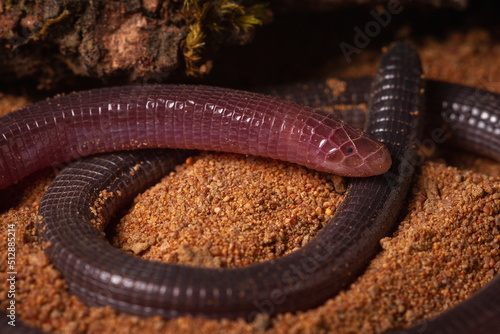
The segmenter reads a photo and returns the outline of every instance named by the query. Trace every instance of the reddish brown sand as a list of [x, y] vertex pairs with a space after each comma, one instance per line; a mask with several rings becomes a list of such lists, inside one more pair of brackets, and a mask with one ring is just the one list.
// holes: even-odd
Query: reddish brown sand
[[[390, 328], [405, 326], [433, 316], [451, 307], [477, 290], [500, 270], [500, 165], [489, 160], [458, 152], [446, 154], [439, 148], [418, 170], [401, 223], [393, 235], [380, 241], [383, 249], [366, 271], [348, 290], [329, 300], [322, 306], [306, 312], [280, 315], [273, 319], [263, 316], [252, 322], [202, 319], [188, 317], [165, 321], [157, 317], [147, 318], [118, 314], [108, 307], [90, 308], [68, 293], [66, 284], [44, 255], [34, 228], [37, 207], [42, 193], [53, 178], [52, 170], [39, 172], [23, 181], [17, 186], [1, 192], [0, 217], [0, 249], [7, 250], [7, 224], [16, 224], [17, 313], [28, 324], [50, 331], [73, 333], [87, 331], [91, 333], [177, 332], [188, 333], [217, 332], [240, 333], [258, 332], [295, 333], [378, 333]], [[188, 161], [156, 186], [137, 198], [133, 208], [116, 227], [113, 242], [124, 249], [149, 259], [197, 265], [231, 267], [267, 260], [290, 252], [306, 243], [325, 223], [341, 201], [345, 185], [341, 179], [293, 165], [260, 158], [233, 155], [205, 153]], [[428, 77], [463, 83], [500, 92], [498, 61], [500, 54], [500, 45], [491, 44], [485, 31], [473, 31], [465, 36], [458, 34], [451, 35], [443, 45], [431, 39], [423, 42], [420, 50]], [[352, 68], [338, 74], [364, 75], [373, 73], [374, 55], [366, 53]], [[6, 254], [3, 250], [0, 262], [0, 293], [2, 310], [6, 307]], [[19, 106], [20, 100], [4, 95], [0, 100], [0, 115]], [[447, 161], [459, 165], [460, 169], [449, 166]]]

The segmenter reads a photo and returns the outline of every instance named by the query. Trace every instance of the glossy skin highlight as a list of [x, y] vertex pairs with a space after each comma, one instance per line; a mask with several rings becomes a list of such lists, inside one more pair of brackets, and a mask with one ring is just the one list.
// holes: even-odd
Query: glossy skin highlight
[[[109, 305], [120, 311], [148, 316], [157, 315], [167, 318], [185, 315], [234, 318], [241, 317], [251, 322], [258, 313], [274, 314], [307, 309], [318, 305], [341, 290], [361, 273], [378, 250], [380, 239], [392, 229], [409, 187], [413, 170], [406, 168], [405, 161], [412, 161], [416, 153], [415, 140], [417, 136], [423, 90], [420, 61], [412, 47], [403, 43], [392, 48], [381, 62], [381, 68], [374, 85], [371, 117], [366, 128], [388, 147], [395, 163], [390, 167], [390, 173], [398, 178], [389, 180], [385, 175], [353, 179], [344, 201], [330, 222], [304, 247], [283, 257], [241, 268], [221, 269], [198, 268], [146, 261], [124, 253], [110, 246], [88, 222], [95, 218], [90, 209], [98, 193], [104, 189], [109, 193], [121, 192], [122, 196], [114, 196], [104, 205], [105, 219], [134, 195], [133, 189], [141, 189], [146, 185], [147, 175], [164, 173], [163, 165], [154, 157], [131, 157], [129, 153], [80, 161], [61, 172], [42, 198], [39, 209], [39, 235], [47, 245], [46, 253], [55, 267], [61, 271], [72, 291], [90, 305]], [[323, 153], [332, 151], [322, 138], [334, 138], [342, 143], [339, 147], [346, 150], [363, 146], [367, 142], [358, 130], [347, 130], [343, 125], [332, 131], [337, 122], [323, 114], [316, 114], [300, 122], [303, 131], [283, 129], [280, 133], [298, 137], [299, 145], [305, 144], [304, 150], [323, 148]], [[365, 152], [354, 152], [342, 155], [337, 164], [348, 167], [364, 165], [353, 157], [360, 153], [370, 159], [380, 153], [372, 153], [367, 147]], [[126, 169], [141, 163], [155, 173], [142, 173], [142, 167], [130, 174]], [[404, 108], [397, 107], [406, 99], [413, 101]], [[117, 170], [117, 165], [126, 159], [131, 161], [126, 164]], [[293, 151], [291, 156], [299, 156], [300, 152]]]
[[[76, 93], [36, 103], [0, 118], [0, 190], [40, 168], [72, 160], [96, 153], [144, 148], [177, 148], [219, 151], [257, 155], [296, 163], [310, 168], [345, 176], [358, 177], [384, 173], [391, 165], [390, 155], [383, 145], [332, 115], [276, 98], [249, 92], [203, 86], [165, 85], [108, 87], [106, 88]], [[364, 146], [369, 146], [374, 153], [365, 151]]]
[[[497, 94], [481, 91], [481, 96], [490, 96], [479, 101], [470, 98], [479, 90], [475, 88], [429, 80], [427, 86], [431, 88], [426, 93], [427, 109], [433, 112], [429, 116], [434, 126], [447, 125], [452, 136], [448, 142], [477, 153], [485, 154], [500, 160], [500, 132], [499, 123], [494, 121], [500, 119], [500, 96]], [[425, 333], [433, 333], [438, 331], [442, 333], [470, 333], [473, 329], [475, 333], [490, 333], [499, 328], [500, 324], [500, 279], [498, 275], [493, 281], [470, 300], [460, 304], [458, 311], [455, 307], [431, 322], [401, 331], [403, 333]], [[333, 95], [325, 94], [322, 87], [308, 91], [301, 91], [295, 87], [291, 88], [298, 102], [313, 104], [318, 101], [332, 103], [358, 104], [367, 102], [370, 79], [348, 80], [347, 90], [339, 96], [339, 100], [331, 101]], [[494, 130], [487, 132], [479, 126], [481, 119], [478, 115], [477, 122], [469, 121], [478, 113], [471, 111], [475, 109], [479, 110], [479, 115], [490, 114], [486, 127]], [[363, 125], [365, 121], [365, 114], [347, 114], [356, 124]], [[281, 96], [291, 96], [288, 91], [281, 90]], [[369, 193], [364, 192], [363, 197], [370, 197]], [[307, 85], [312, 88], [316, 85]], [[299, 94], [305, 94], [302, 98]], [[323, 294], [322, 290], [318, 294]]]

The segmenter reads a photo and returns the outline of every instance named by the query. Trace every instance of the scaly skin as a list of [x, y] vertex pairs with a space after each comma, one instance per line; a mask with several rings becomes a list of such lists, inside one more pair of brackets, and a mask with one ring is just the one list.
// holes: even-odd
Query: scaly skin
[[[129, 188], [142, 189], [148, 179], [137, 172], [129, 173], [115, 167], [130, 154], [111, 157], [112, 163], [101, 158], [79, 163], [61, 173], [43, 197], [39, 210], [43, 223], [38, 225], [41, 236], [50, 246], [45, 250], [53, 264], [61, 271], [73, 292], [90, 305], [109, 305], [121, 311], [144, 315], [159, 315], [167, 318], [188, 314], [209, 317], [243, 317], [250, 321], [259, 311], [271, 314], [306, 309], [320, 304], [343, 288], [362, 272], [377, 251], [380, 238], [388, 234], [392, 228], [406, 195], [413, 172], [411, 164], [415, 157], [422, 105], [423, 83], [422, 72], [418, 56], [408, 44], [397, 44], [384, 57], [374, 83], [371, 114], [366, 130], [387, 146], [394, 162], [389, 171], [381, 176], [353, 180], [343, 204], [332, 219], [319, 234], [302, 249], [275, 260], [235, 269], [204, 269], [145, 261], [119, 251], [110, 246], [88, 222], [95, 218], [90, 209], [100, 191], [120, 192], [122, 196], [116, 196], [103, 206], [106, 216], [134, 196]], [[164, 168], [153, 159], [140, 156], [130, 162], [127, 166], [146, 162], [160, 177]], [[357, 151], [361, 156], [372, 157], [371, 149], [357, 146]], [[105, 182], [117, 179], [117, 184]], [[133, 185], [125, 189], [124, 184]]]

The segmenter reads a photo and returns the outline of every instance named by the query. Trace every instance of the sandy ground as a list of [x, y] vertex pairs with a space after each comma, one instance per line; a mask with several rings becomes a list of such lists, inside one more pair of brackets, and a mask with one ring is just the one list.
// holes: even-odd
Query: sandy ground
[[[165, 321], [157, 317], [147, 318], [118, 314], [108, 307], [89, 308], [68, 292], [66, 283], [45, 257], [34, 227], [37, 207], [42, 194], [55, 175], [51, 169], [36, 173], [14, 186], [0, 192], [0, 250], [0, 292], [2, 309], [6, 308], [7, 225], [16, 225], [17, 309], [19, 318], [48, 332], [76, 333], [80, 332], [99, 333], [169, 332], [280, 333], [379, 333], [391, 328], [403, 327], [431, 317], [451, 307], [476, 291], [500, 270], [500, 164], [461, 152], [438, 149], [418, 170], [398, 228], [394, 233], [381, 241], [381, 251], [363, 275], [345, 291], [315, 309], [295, 314], [283, 314], [271, 319], [264, 316], [253, 322], [202, 319], [188, 317]], [[227, 154], [203, 153], [177, 169], [159, 184], [137, 198], [132, 207], [115, 228], [112, 242], [126, 250], [149, 259], [199, 265], [232, 267], [267, 260], [290, 252], [306, 243], [325, 223], [343, 198], [344, 180], [294, 165], [265, 159]], [[452, 81], [500, 92], [499, 43], [492, 41], [487, 31], [475, 30], [465, 33], [451, 33], [444, 42], [429, 38], [418, 44], [427, 77]], [[338, 73], [344, 75], [365, 75], [373, 73], [375, 56], [368, 54], [357, 59], [357, 63]], [[1, 115], [28, 102], [19, 97], [2, 95], [0, 101]]]

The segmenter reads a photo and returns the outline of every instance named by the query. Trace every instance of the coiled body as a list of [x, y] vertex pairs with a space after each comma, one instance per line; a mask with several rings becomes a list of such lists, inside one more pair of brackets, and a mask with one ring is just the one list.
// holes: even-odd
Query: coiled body
[[[307, 254], [313, 254], [312, 259], [326, 259], [328, 265], [335, 265], [345, 263], [341, 262], [347, 258], [352, 260], [354, 264], [360, 268], [356, 270], [353, 266], [349, 268], [355, 270], [347, 275], [347, 279], [361, 270], [364, 266], [363, 264], [359, 265], [364, 261], [363, 253], [368, 252], [366, 249], [370, 248], [372, 246], [374, 251], [378, 242], [378, 237], [384, 233], [386, 233], [381, 230], [388, 229], [391, 223], [386, 221], [384, 227], [381, 229], [375, 229], [375, 224], [372, 222], [382, 222], [385, 218], [393, 216], [397, 209], [385, 204], [388, 202], [372, 203], [369, 202], [370, 198], [373, 194], [377, 194], [376, 199], [387, 199], [397, 206], [404, 198], [404, 189], [407, 185], [408, 179], [411, 175], [411, 169], [407, 169], [408, 165], [398, 163], [398, 161], [412, 161], [411, 157], [414, 153], [414, 144], [410, 144], [405, 146], [396, 145], [392, 148], [399, 148], [400, 159], [393, 159], [396, 162], [390, 172], [391, 177], [388, 178], [383, 176], [375, 178], [373, 179], [384, 180], [372, 183], [371, 179], [361, 180], [355, 181], [356, 183], [361, 182], [357, 185], [355, 184], [351, 186], [348, 197], [353, 201], [349, 204], [357, 205], [357, 207], [349, 212], [350, 208], [345, 204], [339, 211], [339, 216], [343, 211], [345, 216], [350, 216], [353, 221], [353, 226], [341, 226], [335, 225], [335, 221], [346, 221], [342, 218], [336, 217], [337, 220], [330, 222], [324, 230], [319, 234], [317, 238], [310, 242], [304, 249]], [[310, 275], [306, 275], [307, 280], [297, 274], [297, 270], [294, 270], [294, 268], [304, 269], [307, 264], [304, 260], [304, 257], [289, 257], [291, 256], [283, 258], [290, 262], [285, 262], [288, 266], [287, 276], [281, 276], [282, 282], [284, 277], [288, 277], [288, 280], [291, 284], [291, 288], [299, 287], [301, 284], [309, 290], [300, 290], [297, 298], [313, 299], [313, 302], [318, 303], [326, 297], [324, 286], [325, 282], [321, 283], [323, 279], [318, 279], [314, 276], [312, 281], [310, 281], [311, 277]], [[410, 89], [413, 93], [401, 89], [401, 82], [397, 82], [389, 81], [389, 85], [385, 82], [386, 86], [391, 87], [396, 87], [396, 90], [385, 90], [380, 91], [381, 95], [378, 95], [379, 102], [384, 101], [386, 96], [390, 95], [397, 97], [403, 97], [403, 99], [398, 99], [397, 106], [403, 106], [405, 110], [411, 110], [411, 106], [416, 107], [413, 111], [418, 110], [417, 104], [419, 103], [408, 97], [413, 95], [418, 96], [414, 91]], [[455, 89], [456, 88], [455, 96], [450, 95], [450, 89], [446, 88], [446, 84], [440, 83], [435, 83], [439, 86], [441, 84], [443, 88], [442, 95], [436, 95], [436, 101], [438, 101], [441, 107], [439, 110], [443, 110], [443, 115], [450, 115], [444, 107], [445, 100], [456, 101], [457, 105], [474, 107], [475, 103], [467, 104], [467, 101], [463, 102], [464, 92], [468, 89], [461, 86], [455, 85], [450, 86]], [[178, 301], [176, 307], [181, 306], [182, 300], [187, 300], [187, 302], [193, 302], [193, 298], [185, 298], [190, 296], [194, 296], [192, 287], [198, 282], [193, 281], [193, 279], [185, 281], [182, 279], [188, 279], [184, 276], [177, 276], [174, 287], [171, 292], [173, 297], [177, 297]], [[117, 277], [117, 287], [120, 289], [126, 285], [136, 285], [140, 288], [147, 288], [147, 284], [142, 284], [147, 280], [151, 282], [150, 278], [140, 272], [146, 267], [140, 267], [130, 266], [121, 270], [117, 268], [120, 275], [127, 272], [131, 273], [138, 279], [137, 281], [124, 279], [120, 281]], [[282, 310], [281, 308], [277, 307], [286, 301], [286, 303], [300, 303], [300, 299], [288, 298], [282, 299], [283, 295], [271, 293], [270, 298], [264, 297], [258, 305], [265, 308], [260, 312], [268, 312], [271, 306], [276, 307], [272, 310], [277, 312]], [[328, 239], [322, 239], [327, 233], [331, 233], [333, 231], [343, 231], [342, 234], [345, 238], [340, 242], [344, 242], [343, 247], [335, 256], [340, 256], [341, 260], [334, 260], [330, 257], [328, 257], [333, 248], [323, 241]], [[402, 143], [408, 143], [408, 141], [414, 141], [418, 128], [417, 123], [412, 122], [414, 120], [403, 117], [402, 120], [403, 131], [397, 134], [395, 138], [391, 138], [390, 140], [401, 140]], [[80, 275], [75, 278], [75, 286], [74, 291], [78, 291], [78, 286], [81, 286], [83, 280], [83, 285], [90, 286], [90, 288], [80, 288], [81, 294], [89, 293], [93, 294], [92, 288], [100, 284], [90, 279], [86, 282], [86, 276]], [[216, 294], [226, 293], [226, 298], [228, 291], [235, 291], [228, 288], [226, 280], [220, 281], [216, 279], [208, 277], [209, 282], [214, 282]], [[376, 116], [375, 120], [371, 119], [372, 129], [386, 129], [389, 124], [385, 124], [377, 123], [381, 120], [389, 118], [383, 113]], [[252, 276], [256, 282], [262, 281], [262, 276], [266, 280], [276, 278], [279, 282], [280, 277], [275, 275], [269, 275], [270, 271], [260, 271], [261, 275]], [[76, 265], [80, 273], [84, 273], [84, 263], [77, 260], [89, 254], [80, 252], [72, 259], [77, 259]], [[462, 125], [472, 130], [469, 135], [477, 139], [479, 131], [475, 130], [474, 122], [469, 122], [465, 121]], [[94, 295], [99, 297], [95, 300], [99, 303], [105, 299], [115, 298], [117, 296], [109, 296], [113, 294], [120, 294], [120, 290], [113, 291], [113, 286], [109, 293], [102, 296]], [[109, 268], [113, 268], [114, 253], [110, 253], [109, 256], [102, 260], [101, 266], [105, 265]], [[134, 308], [127, 304], [128, 303], [116, 302], [118, 306], [122, 305], [125, 310], [128, 306], [128, 311], [133, 311], [137, 309], [150, 310], [150, 308], [138, 307]], [[116, 204], [109, 202], [104, 205], [105, 209], [103, 216], [106, 216], [108, 211], [111, 212]], [[466, 108], [459, 107], [456, 112], [459, 118], [465, 118], [467, 114], [463, 112], [467, 110]], [[412, 88], [420, 87], [420, 81], [412, 78], [409, 82]], [[66, 238], [66, 233], [73, 233], [73, 230], [69, 229], [70, 230], [61, 230], [61, 232], [56, 232], [55, 234], [61, 233], [60, 237]], [[368, 217], [367, 215], [372, 215], [373, 220], [369, 220], [370, 224], [365, 221], [360, 223], [359, 218]], [[322, 275], [326, 274], [326, 278], [329, 270], [325, 270], [325, 268], [318, 268], [317, 274]], [[238, 311], [231, 314], [236, 314], [242, 308], [237, 308], [242, 301], [235, 298], [237, 304], [231, 311], [236, 310]], [[264, 286], [264, 288], [268, 294], [273, 291], [280, 291], [278, 290], [269, 290], [274, 283], [270, 283], [269, 285]], [[256, 270], [261, 264], [249, 267], [253, 274], [260, 272]], [[147, 165], [150, 163], [148, 158], [144, 157], [139, 157], [138, 162], [142, 161]], [[89, 229], [88, 234], [93, 241], [94, 236], [99, 234], [94, 229], [92, 233]], [[61, 260], [64, 266], [73, 266], [76, 264], [72, 264], [68, 261]], [[392, 118], [393, 124], [397, 124], [401, 118]], [[224, 314], [222, 310], [219, 314], [212, 314], [212, 316], [225, 316], [228, 314]], [[301, 304], [299, 308], [306, 308], [313, 305], [306, 304]], [[59, 246], [53, 244], [52, 250], [49, 251], [57, 251]], [[184, 298], [179, 298], [180, 291], [185, 291]], [[109, 189], [122, 189], [123, 185], [119, 185]], [[360, 187], [366, 191], [361, 190], [356, 193], [356, 186], [362, 186]], [[183, 313], [175, 311], [167, 316], [170, 316]], [[488, 314], [483, 319], [492, 320], [491, 316]], [[375, 243], [368, 241], [372, 237], [377, 240]], [[189, 287], [185, 290], [180, 290], [181, 285]], [[68, 246], [71, 242], [66, 240], [63, 246]], [[334, 275], [334, 280], [342, 278], [341, 276]], [[258, 292], [256, 288], [245, 291]], [[133, 181], [142, 184], [147, 183], [142, 180], [142, 181]], [[124, 178], [119, 182], [128, 182], [126, 178]], [[48, 200], [49, 205], [55, 205], [55, 203]], [[384, 80], [378, 83], [384, 87]], [[154, 167], [154, 169], [160, 170], [164, 167]], [[335, 282], [334, 285], [341, 285], [346, 283], [339, 283]], [[206, 295], [207, 290], [202, 287], [201, 291], [205, 290], [204, 294]], [[124, 174], [123, 170], [116, 175], [122, 175]], [[244, 276], [234, 276], [232, 277], [237, 279]], [[496, 95], [492, 95], [497, 101], [499, 100]], [[366, 89], [361, 95], [366, 96]], [[377, 95], [376, 94], [373, 101], [377, 101]], [[363, 211], [355, 211], [355, 210], [363, 208]], [[178, 274], [177, 267], [173, 270]], [[197, 272], [194, 274], [200, 274], [203, 270]], [[348, 98], [349, 94], [345, 94], [344, 97]], [[249, 310], [245, 310], [244, 313], [248, 314]], [[202, 304], [198, 298], [197, 303]], [[402, 72], [405, 73], [403, 77], [409, 73], [407, 72]], [[234, 293], [229, 297], [235, 297]], [[459, 142], [464, 139], [458, 138]], [[81, 167], [75, 166], [77, 170]], [[314, 246], [308, 248], [312, 243]], [[214, 272], [221, 272], [218, 270], [214, 270]], [[140, 295], [138, 292], [134, 297]], [[375, 207], [370, 205], [375, 203]], [[176, 285], [179, 289], [174, 289]], [[251, 314], [255, 311], [250, 310]], [[50, 234], [55, 232], [46, 232]], [[318, 240], [324, 240], [319, 243]], [[273, 269], [271, 265], [269, 270]], [[494, 140], [498, 140], [497, 136]], [[106, 168], [110, 170], [114, 168]], [[389, 179], [390, 183], [386, 183]], [[355, 235], [357, 233], [365, 233]], [[298, 272], [306, 272], [303, 270]], [[451, 322], [455, 319], [451, 318]], [[396, 76], [400, 79], [402, 77]], [[409, 133], [405, 131], [410, 130]], [[384, 138], [380, 138], [379, 139], [384, 140]], [[44, 228], [42, 224], [42, 231]], [[498, 313], [498, 306], [496, 312]], [[328, 242], [332, 241], [331, 238]], [[177, 308], [180, 309], [182, 312], [182, 308]], [[427, 104], [429, 106], [429, 100]], [[392, 105], [393, 108], [396, 105]], [[384, 106], [383, 109], [388, 106]], [[358, 232], [352, 232], [353, 230]], [[300, 253], [303, 255], [306, 253]], [[221, 305], [217, 305], [218, 308]], [[452, 328], [449, 325], [448, 328]], [[421, 328], [417, 328], [418, 331]], [[138, 177], [139, 180], [142, 178]], [[255, 302], [253, 305], [256, 306]], [[255, 309], [259, 310], [258, 307]]]
[[[432, 80], [426, 80], [426, 96], [425, 119], [426, 127], [431, 132], [442, 129], [446, 129], [446, 135], [440, 140], [436, 140], [436, 144], [447, 144], [500, 161], [500, 95], [475, 88]], [[391, 334], [424, 334], [428, 333], [451, 334], [486, 334], [500, 332], [500, 276], [496, 275], [494, 279], [475, 294], [455, 307], [432, 319], [403, 330], [390, 331]], [[371, 78], [356, 78], [343, 81], [346, 85], [342, 94], [337, 95], [332, 93], [328, 83], [324, 81], [313, 81], [297, 84], [291, 84], [260, 90], [295, 102], [315, 107], [340, 104], [353, 106], [353, 109], [336, 109], [337, 115], [351, 124], [362, 127], [366, 118], [365, 111], [356, 107], [356, 105], [368, 103]]]
[[122, 311], [145, 315], [160, 315], [167, 318], [187, 314], [215, 317], [242, 317], [251, 321], [257, 313], [271, 314], [308, 308], [318, 305], [344, 287], [362, 271], [376, 252], [379, 240], [391, 230], [408, 189], [413, 171], [410, 162], [414, 159], [422, 103], [423, 82], [419, 60], [414, 50], [406, 44], [398, 44], [383, 59], [374, 86], [371, 117], [366, 130], [388, 147], [394, 162], [389, 172], [382, 176], [356, 180], [352, 182], [346, 199], [332, 220], [316, 237], [300, 250], [275, 260], [235, 269], [205, 269], [149, 262], [123, 253], [109, 246], [94, 228], [88, 224], [83, 227], [83, 222], [96, 219], [89, 208], [96, 199], [96, 194], [109, 187], [108, 192], [120, 190], [121, 196], [104, 205], [103, 212], [109, 213], [123, 200], [130, 199], [122, 184], [132, 184], [134, 188], [141, 188], [143, 177], [131, 177], [129, 172], [117, 171], [123, 178], [115, 185], [103, 181], [113, 180], [120, 175], [109, 175], [106, 168], [79, 163], [59, 176], [44, 196], [38, 210], [43, 222], [39, 226], [42, 238], [51, 245], [46, 251], [51, 260], [68, 281], [72, 291], [88, 303], [101, 305], [107, 304]]

